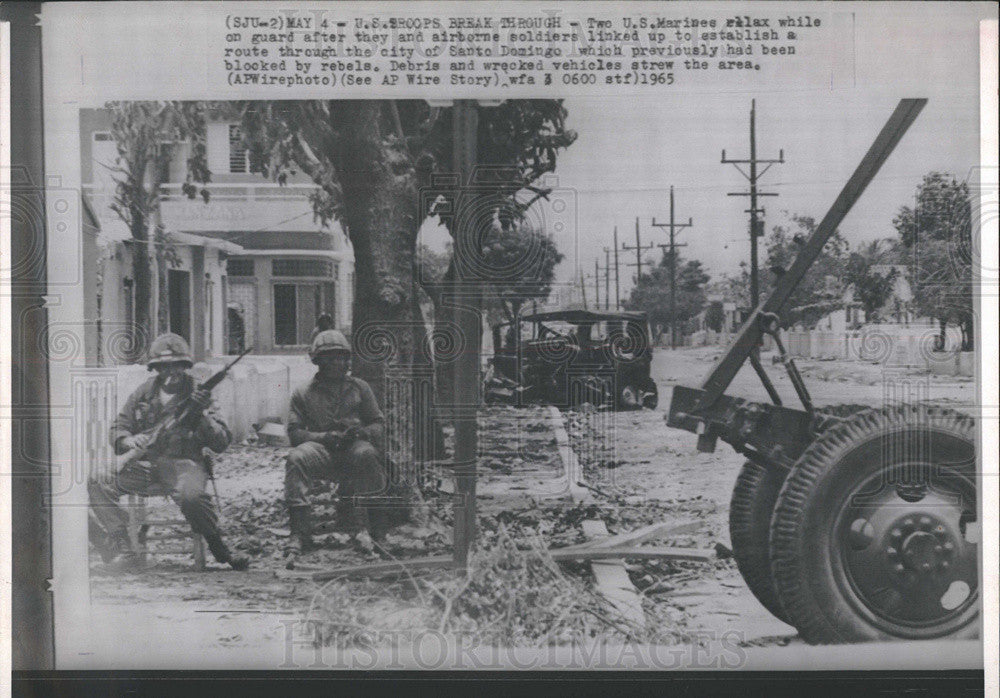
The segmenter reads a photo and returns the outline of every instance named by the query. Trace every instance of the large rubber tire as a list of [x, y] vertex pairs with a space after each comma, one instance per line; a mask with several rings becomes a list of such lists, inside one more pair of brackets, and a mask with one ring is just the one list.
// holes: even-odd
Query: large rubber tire
[[[773, 580], [782, 609], [806, 641], [814, 644], [975, 636], [978, 630], [979, 602], [976, 542], [964, 538], [968, 520], [976, 520], [976, 448], [974, 419], [954, 411], [924, 406], [908, 406], [861, 413], [824, 431], [796, 463], [782, 487], [772, 520], [770, 537]], [[945, 599], [956, 584], [965, 585], [953, 607]], [[928, 473], [930, 479], [906, 479], [908, 472]], [[939, 588], [950, 583], [943, 596]]]
[[787, 472], [777, 467], [768, 468], [748, 460], [744, 464], [735, 483], [730, 504], [729, 529], [734, 559], [743, 578], [751, 592], [769, 612], [782, 621], [789, 622], [782, 607], [772, 578], [769, 537], [772, 514]]

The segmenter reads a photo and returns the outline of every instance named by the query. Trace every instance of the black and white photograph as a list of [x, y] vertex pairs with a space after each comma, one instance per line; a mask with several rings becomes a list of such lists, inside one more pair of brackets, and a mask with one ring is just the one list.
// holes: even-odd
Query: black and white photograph
[[28, 145], [9, 140], [12, 239], [3, 278], [11, 285], [10, 465], [11, 481], [14, 622], [51, 626], [50, 638], [13, 644], [13, 669], [647, 671], [961, 670], [980, 677], [996, 651], [996, 378], [996, 148], [996, 7], [988, 4], [635, 3], [303, 4], [291, 3], [40, 3], [35, 29], [35, 98], [45, 155], [18, 162]]

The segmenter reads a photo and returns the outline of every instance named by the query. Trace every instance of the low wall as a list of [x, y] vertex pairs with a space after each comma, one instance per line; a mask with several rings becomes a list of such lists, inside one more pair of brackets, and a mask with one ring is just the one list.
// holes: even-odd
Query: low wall
[[[706, 346], [728, 346], [733, 342], [738, 333], [730, 332], [718, 332], [713, 330], [707, 329], [694, 332], [684, 336], [682, 345], [695, 347]], [[770, 336], [765, 335], [762, 340], [762, 347], [763, 351], [771, 351], [773, 348], [773, 341]], [[669, 337], [664, 345], [663, 341], [659, 346], [665, 346], [669, 347]]]
[[975, 375], [976, 365], [976, 352], [965, 352], [955, 351], [953, 352], [934, 352], [927, 359], [926, 364], [928, 371], [936, 375], [957, 376], [971, 377]]
[[957, 328], [949, 328], [945, 338], [945, 351], [934, 351], [940, 332], [935, 325], [867, 325], [857, 330], [841, 332], [813, 330], [788, 330], [782, 336], [790, 355], [797, 358], [820, 359], [845, 359], [898, 367], [925, 368], [935, 374], [970, 376], [974, 374], [974, 352], [960, 352], [961, 335]]
[[[305, 356], [248, 356], [235, 366], [213, 392], [213, 397], [235, 440], [242, 440], [252, 432], [252, 425], [271, 419], [284, 420], [293, 387], [309, 380], [316, 370]], [[106, 439], [111, 423], [131, 393], [152, 375], [147, 368], [140, 365], [125, 365], [117, 367], [96, 369], [88, 377], [91, 384], [98, 375], [103, 385], [100, 399], [87, 400], [85, 417], [88, 433], [94, 433], [97, 439]], [[192, 371], [198, 380], [205, 380], [229, 361], [225, 356], [196, 364]]]

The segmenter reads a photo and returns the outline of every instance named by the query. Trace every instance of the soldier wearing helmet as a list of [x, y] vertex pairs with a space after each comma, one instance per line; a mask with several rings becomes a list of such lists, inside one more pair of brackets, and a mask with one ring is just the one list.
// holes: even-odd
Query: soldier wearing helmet
[[116, 454], [122, 455], [133, 449], [150, 447], [150, 430], [166, 418], [175, 406], [186, 399], [202, 409], [202, 417], [194, 430], [183, 429], [164, 435], [139, 459], [125, 465], [111, 482], [92, 479], [88, 485], [92, 510], [108, 535], [111, 553], [121, 555], [127, 565], [135, 564], [137, 558], [126, 530], [128, 515], [117, 503], [122, 493], [145, 494], [151, 491], [169, 493], [195, 532], [203, 535], [215, 559], [240, 571], [248, 567], [248, 558], [233, 555], [222, 540], [216, 513], [206, 489], [209, 472], [204, 448], [220, 453], [230, 445], [231, 435], [212, 402], [210, 391], [197, 387], [193, 377], [186, 371], [194, 365], [187, 342], [179, 335], [168, 333], [156, 338], [150, 347], [147, 367], [156, 374], [140, 386], [129, 398], [111, 428], [110, 440]]
[[314, 548], [312, 537], [311, 508], [308, 495], [313, 480], [333, 480], [339, 483], [338, 521], [344, 529], [354, 534], [356, 545], [371, 552], [373, 534], [377, 539], [382, 533], [380, 513], [354, 505], [353, 496], [378, 494], [386, 488], [386, 474], [381, 450], [384, 434], [384, 418], [370, 386], [364, 381], [349, 375], [351, 347], [345, 336], [338, 330], [322, 330], [313, 340], [309, 354], [318, 369], [311, 381], [297, 388], [292, 395], [287, 422], [287, 434], [293, 447], [286, 460], [285, 500], [289, 510], [293, 552], [306, 552]]

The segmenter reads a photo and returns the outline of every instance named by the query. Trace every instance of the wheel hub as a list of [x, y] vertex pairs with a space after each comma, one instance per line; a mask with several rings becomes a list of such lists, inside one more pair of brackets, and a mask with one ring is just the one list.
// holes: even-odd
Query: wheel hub
[[859, 601], [870, 610], [896, 623], [913, 626], [938, 623], [960, 611], [956, 609], [972, 598], [977, 576], [975, 545], [965, 540], [959, 527], [963, 511], [960, 498], [951, 493], [928, 491], [915, 503], [899, 494], [896, 488], [885, 488], [856, 500], [844, 509], [841, 557], [844, 571]]
[[928, 573], [939, 568], [942, 562], [946, 564], [948, 555], [939, 539], [932, 534], [924, 531], [918, 531], [910, 534], [903, 542], [901, 550], [901, 556], [906, 566], [919, 573]]

